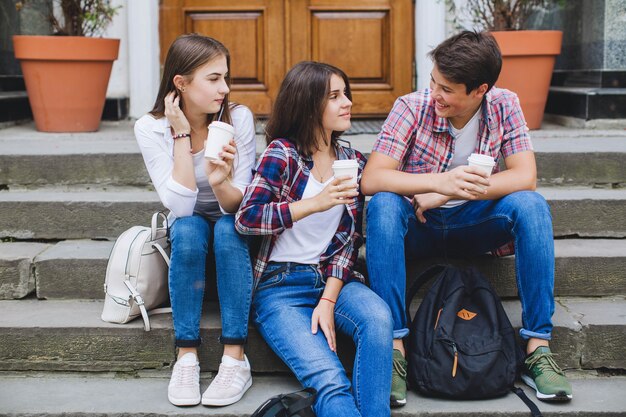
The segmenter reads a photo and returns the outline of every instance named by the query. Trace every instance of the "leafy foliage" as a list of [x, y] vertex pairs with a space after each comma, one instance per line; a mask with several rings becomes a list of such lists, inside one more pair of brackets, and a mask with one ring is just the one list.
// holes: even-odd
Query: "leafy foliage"
[[[73, 36], [101, 36], [105, 28], [109, 25], [121, 6], [115, 7], [111, 6], [111, 0], [54, 0], [54, 7], [50, 10], [60, 10], [61, 16], [57, 17], [52, 11], [48, 17], [56, 35]], [[19, 12], [28, 2], [28, 0], [24, 0], [16, 2], [16, 8]]]
[[[548, 7], [560, 2], [557, 0], [466, 0], [464, 5], [459, 7], [459, 11], [464, 12], [470, 19], [472, 23], [483, 30], [496, 31], [521, 30], [526, 29], [526, 25], [530, 16], [537, 11], [542, 10], [546, 10]], [[456, 7], [453, 0], [448, 0], [450, 11], [455, 12]]]

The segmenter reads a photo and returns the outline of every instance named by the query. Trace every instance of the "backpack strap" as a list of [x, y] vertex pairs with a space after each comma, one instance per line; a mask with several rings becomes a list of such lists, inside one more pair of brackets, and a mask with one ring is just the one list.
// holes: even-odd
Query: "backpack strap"
[[292, 404], [285, 410], [284, 409], [283, 416], [290, 417], [307, 407], [312, 406], [315, 401], [317, 391], [313, 388], [306, 388], [296, 393], [293, 394], [297, 394], [305, 392], [309, 394], [309, 395], [300, 399], [296, 401]]
[[130, 292], [132, 298], [138, 306], [140, 310], [144, 323], [144, 331], [150, 331], [150, 324], [147, 311], [144, 304], [144, 301], [140, 294], [135, 287], [131, 284], [130, 280], [126, 279], [124, 283]]
[[535, 403], [529, 398], [527, 396], [521, 388], [513, 386], [510, 390], [514, 393], [523, 401], [530, 410], [533, 417], [544, 417], [540, 411]]
[[428, 268], [419, 275], [406, 292], [406, 311], [407, 317], [410, 323], [410, 305], [420, 288], [435, 276], [439, 274], [444, 271], [447, 267], [447, 265], [442, 264], [438, 264]]

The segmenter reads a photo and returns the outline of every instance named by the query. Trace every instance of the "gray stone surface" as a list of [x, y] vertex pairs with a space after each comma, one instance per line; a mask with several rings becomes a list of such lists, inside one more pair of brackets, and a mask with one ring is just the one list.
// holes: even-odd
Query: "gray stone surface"
[[[626, 294], [626, 240], [603, 240], [569, 239], [555, 241], [555, 295], [563, 297], [582, 296], [609, 296], [617, 294]], [[483, 256], [469, 259], [431, 259], [413, 262], [409, 265], [407, 276], [409, 281], [415, 278], [418, 274], [429, 266], [439, 262], [447, 262], [461, 266], [474, 265], [489, 279], [497, 293], [502, 297], [510, 298], [517, 297], [517, 291], [515, 275], [515, 260], [514, 256], [500, 258], [489, 256]], [[366, 253], [363, 249], [360, 261], [361, 269], [366, 275], [365, 260]]]
[[[610, 296], [616, 294], [626, 294], [626, 240], [584, 239], [555, 240], [555, 295], [560, 296]], [[38, 297], [50, 299], [99, 299], [103, 298], [102, 285], [105, 277], [106, 267], [113, 241], [70, 240], [58, 243], [35, 259]], [[515, 281], [515, 257], [498, 258], [489, 256], [483, 256], [464, 260], [447, 260], [458, 265], [474, 264], [489, 278], [500, 296], [510, 298], [518, 296]], [[408, 275], [410, 280], [427, 267], [445, 259], [430, 259], [426, 261], [410, 263]], [[365, 264], [365, 248], [362, 246], [357, 268], [367, 276]], [[216, 301], [215, 294], [209, 293], [208, 298]]]
[[[0, 131], [0, 184], [5, 184], [11, 189], [18, 187], [70, 186], [76, 184], [149, 186], [150, 181], [132, 131], [132, 123], [124, 122], [105, 122], [98, 133], [56, 134], [33, 132], [30, 125], [15, 126]], [[578, 129], [564, 129], [548, 124], [545, 129], [531, 132], [537, 156], [539, 184], [579, 184], [626, 183], [626, 167], [621, 163], [626, 153], [626, 134], [623, 129], [590, 131]], [[356, 149], [368, 155], [376, 138], [376, 134], [360, 134], [346, 137]], [[264, 138], [257, 136], [257, 154], [261, 153], [265, 146]]]
[[[596, 368], [600, 362], [604, 367], [622, 369], [626, 369], [626, 332], [624, 327], [626, 323], [626, 307], [619, 302], [614, 304], [606, 304], [601, 301], [591, 300], [569, 302], [567, 306], [569, 310], [580, 314], [580, 322], [585, 330], [585, 340], [582, 347], [581, 365], [586, 368]], [[621, 350], [606, 349], [607, 346], [621, 346]], [[623, 297], [614, 299], [623, 301]]]
[[626, 0], [605, 0], [606, 13], [605, 20], [605, 38], [604, 61], [604, 68], [614, 70], [626, 70], [626, 56], [624, 52], [626, 48]]
[[[0, 310], [4, 312], [0, 317], [0, 370], [127, 371], [142, 369], [160, 369], [170, 367], [174, 358], [173, 333], [170, 315], [154, 316], [151, 320], [153, 331], [144, 332], [141, 321], [137, 320], [125, 325], [117, 325], [103, 322], [99, 319], [103, 303], [99, 301], [52, 301], [23, 300], [19, 301], [0, 301]], [[625, 311], [626, 305], [624, 298], [614, 298], [596, 300], [557, 298], [552, 345], [558, 361], [564, 368], [575, 369], [582, 367], [624, 367], [622, 338], [612, 336], [605, 338], [605, 331], [611, 330], [607, 335], [623, 334], [626, 330], [623, 318], [618, 320], [598, 318], [587, 322], [581, 321], [590, 309], [611, 312]], [[211, 303], [206, 306], [201, 325], [201, 336], [204, 342], [200, 350], [201, 367], [207, 371], [215, 371], [221, 356], [221, 345], [216, 341], [221, 331], [217, 304]], [[247, 352], [255, 372], [285, 372], [286, 368], [269, 349], [256, 330], [251, 327], [247, 347]], [[518, 301], [504, 301], [505, 308], [515, 328], [521, 325], [521, 309]], [[346, 366], [350, 367], [353, 350], [350, 342], [344, 338], [338, 341], [340, 357]], [[601, 351], [586, 349], [585, 344], [589, 338], [604, 340]]]
[[37, 280], [37, 297], [41, 299], [100, 299], [104, 298], [103, 286], [108, 258], [114, 243], [109, 241], [70, 240], [59, 242], [35, 258], [35, 269]]
[[[0, 192], [0, 237], [11, 237], [21, 239], [71, 239], [116, 238], [122, 232], [131, 226], [139, 224], [147, 224], [153, 212], [163, 209], [155, 192], [142, 189], [114, 188], [109, 191], [67, 191], [50, 189], [31, 191], [18, 191]], [[623, 221], [626, 216], [626, 189], [604, 189], [548, 187], [537, 190], [548, 200], [552, 208], [555, 236], [618, 237], [626, 237], [626, 225]]]
[[61, 190], [42, 190], [26, 192], [0, 192], [0, 236], [4, 237], [8, 236], [23, 239], [49, 239], [114, 238], [133, 225], [149, 224], [153, 212], [163, 209], [156, 192], [139, 189], [126, 189], [122, 191], [99, 191], [65, 192]]
[[[188, 416], [247, 417], [268, 398], [279, 393], [289, 392], [301, 389], [294, 377], [270, 376], [254, 376], [252, 387], [238, 403], [227, 407], [213, 408], [200, 406], [190, 407], [176, 407], [168, 403], [166, 394], [168, 379], [168, 374], [144, 372], [138, 377], [115, 374], [99, 375], [32, 373], [24, 374], [7, 373], [0, 375], [0, 402], [4, 405], [0, 414], [9, 417], [30, 417], [34, 416], [51, 417], [105, 416], [116, 417], [162, 417], [175, 415]], [[595, 377], [576, 376], [572, 378], [574, 400], [567, 404], [549, 404], [535, 401], [545, 417], [614, 417], [626, 415], [626, 400], [622, 394], [626, 388], [626, 378], [620, 377], [602, 378]], [[450, 417], [494, 417], [513, 416], [520, 417], [530, 415], [525, 405], [511, 393], [506, 397], [484, 401], [454, 401], [428, 398], [409, 392], [406, 407], [392, 411], [391, 416]], [[201, 388], [205, 389], [210, 382], [211, 375], [201, 375]], [[519, 383], [529, 397], [533, 395], [531, 390]]]
[[35, 275], [33, 265], [33, 259], [40, 253], [47, 249], [50, 245], [39, 243], [31, 243], [18, 242], [14, 243], [0, 243], [0, 299], [12, 299], [23, 298], [35, 289]]

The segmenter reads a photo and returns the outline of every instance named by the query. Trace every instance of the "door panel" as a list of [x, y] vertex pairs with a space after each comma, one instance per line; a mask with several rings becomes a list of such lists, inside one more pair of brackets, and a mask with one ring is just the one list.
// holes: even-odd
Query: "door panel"
[[231, 100], [249, 106], [255, 114], [266, 115], [270, 113], [273, 99], [277, 93], [280, 82], [285, 72], [284, 63], [284, 35], [282, 2], [269, 0], [245, 0], [234, 2], [226, 0], [217, 1], [185, 0], [164, 0], [161, 9], [160, 31], [161, 35], [161, 59], [163, 63], [167, 49], [176, 37], [184, 33], [197, 33], [217, 39], [227, 47], [231, 55]]
[[344, 70], [350, 79], [353, 95], [353, 116], [383, 116], [389, 112], [396, 98], [411, 91], [412, 87], [413, 38], [413, 6], [411, 0], [345, 0], [340, 2], [329, 0], [303, 0], [292, 2], [290, 10], [290, 54], [287, 60], [288, 67], [302, 60], [318, 60], [332, 64]]
[[231, 53], [232, 100], [248, 105], [258, 115], [270, 114], [272, 104], [285, 73], [293, 65], [302, 60], [316, 60], [332, 64], [344, 70], [350, 78], [353, 94], [353, 116], [383, 116], [388, 113], [397, 97], [412, 90], [413, 36], [413, 3], [409, 0], [162, 0], [160, 16], [161, 63], [171, 42], [180, 34], [194, 32], [214, 37], [224, 43]]

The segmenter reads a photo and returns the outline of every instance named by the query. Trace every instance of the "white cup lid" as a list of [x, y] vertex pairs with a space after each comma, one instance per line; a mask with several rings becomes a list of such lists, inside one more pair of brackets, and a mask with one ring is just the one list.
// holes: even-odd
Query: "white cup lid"
[[468, 157], [468, 161], [469, 161], [480, 164], [490, 165], [495, 164], [495, 159], [489, 155], [480, 154], [474, 153], [473, 153]]
[[216, 127], [227, 131], [233, 134], [234, 136], [235, 131], [234, 127], [231, 125], [227, 123], [219, 121], [214, 121], [210, 123], [209, 128]]
[[351, 168], [355, 166], [359, 167], [358, 166], [358, 161], [354, 159], [349, 159], [345, 160], [335, 160], [333, 163], [333, 168], [338, 168], [347, 167]]

